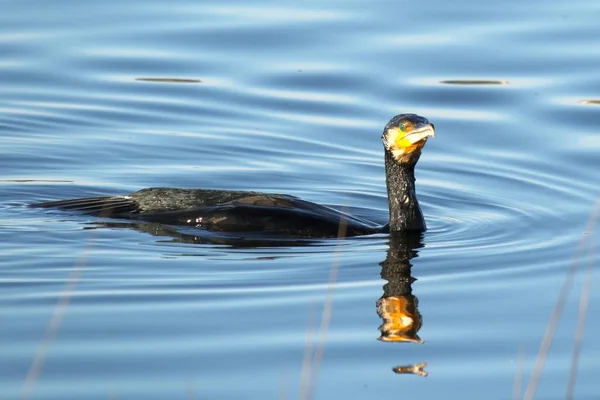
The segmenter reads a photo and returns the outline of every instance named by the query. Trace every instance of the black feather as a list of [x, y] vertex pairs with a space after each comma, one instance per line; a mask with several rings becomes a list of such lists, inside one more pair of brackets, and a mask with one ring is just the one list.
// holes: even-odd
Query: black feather
[[121, 196], [105, 196], [103, 197], [94, 197], [44, 202], [32, 204], [31, 207], [54, 208], [69, 210], [81, 211], [89, 214], [107, 217], [118, 216], [124, 214], [138, 213], [139, 209], [137, 202], [133, 199]]

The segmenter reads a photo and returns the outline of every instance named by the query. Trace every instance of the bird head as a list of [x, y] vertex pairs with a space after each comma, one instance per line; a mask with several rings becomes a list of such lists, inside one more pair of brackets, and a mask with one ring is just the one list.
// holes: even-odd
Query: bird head
[[390, 153], [395, 161], [400, 165], [410, 167], [415, 165], [419, 159], [421, 151], [429, 137], [434, 137], [435, 133], [434, 125], [430, 123], [426, 118], [413, 114], [401, 114], [392, 118], [385, 127], [382, 137], [383, 144], [386, 151]]

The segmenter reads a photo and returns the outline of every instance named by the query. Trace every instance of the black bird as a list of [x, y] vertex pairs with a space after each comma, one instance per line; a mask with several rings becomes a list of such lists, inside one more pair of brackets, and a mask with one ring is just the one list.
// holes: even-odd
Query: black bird
[[427, 139], [434, 136], [434, 127], [426, 118], [413, 114], [400, 114], [391, 119], [385, 127], [382, 137], [384, 149], [386, 181], [389, 204], [389, 224], [381, 226], [321, 205], [303, 200], [295, 196], [247, 191], [233, 191], [206, 189], [148, 188], [128, 195], [82, 198], [35, 203], [30, 206], [80, 211], [89, 214], [105, 217], [138, 220], [171, 225], [191, 226], [219, 232], [252, 232], [299, 237], [338, 237], [340, 225], [345, 227], [345, 236], [353, 236], [387, 232], [426, 231], [426, 225], [416, 196], [414, 170]]

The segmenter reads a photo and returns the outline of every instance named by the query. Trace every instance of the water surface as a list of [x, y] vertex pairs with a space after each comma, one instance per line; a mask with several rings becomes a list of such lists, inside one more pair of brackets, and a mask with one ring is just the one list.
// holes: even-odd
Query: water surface
[[[528, 380], [540, 341], [580, 239], [587, 236], [597, 249], [598, 239], [584, 230], [599, 193], [600, 45], [600, 3], [587, 1], [483, 3], [472, 1], [422, 3], [373, 1], [284, 2], [132, 1], [116, 4], [67, 1], [4, 1], [0, 21], [0, 286], [0, 346], [0, 380], [5, 398], [56, 399], [313, 398], [441, 398], [456, 390], [465, 398], [509, 399], [519, 369]], [[386, 222], [387, 206], [380, 134], [386, 122], [401, 111], [422, 114], [435, 123], [437, 134], [427, 145], [417, 169], [417, 190], [429, 229], [422, 237], [390, 244], [386, 235], [295, 244], [237, 246], [195, 240], [194, 232], [101, 225], [101, 218], [26, 208], [29, 202], [64, 198], [126, 193], [150, 186], [199, 187], [281, 192], [348, 210], [377, 222]], [[542, 376], [539, 398], [565, 398], [582, 278], [578, 275]], [[575, 395], [580, 399], [597, 398], [600, 324], [592, 318], [600, 300], [592, 290]], [[425, 344], [381, 342], [381, 300], [419, 309], [423, 324], [416, 334]], [[393, 367], [427, 361], [428, 378], [393, 373]], [[307, 352], [317, 360], [309, 372], [304, 361]]]

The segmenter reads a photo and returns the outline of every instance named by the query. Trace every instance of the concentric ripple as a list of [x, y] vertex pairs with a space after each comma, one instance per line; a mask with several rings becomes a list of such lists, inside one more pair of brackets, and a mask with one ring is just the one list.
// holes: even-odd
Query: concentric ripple
[[[508, 398], [512, 392], [518, 348], [529, 367], [577, 244], [590, 213], [598, 195], [598, 128], [599, 2], [551, 0], [544, 8], [531, 2], [413, 2], [365, 1], [301, 2], [169, 2], [158, 0], [117, 2], [47, 1], [6, 1], [0, 14], [0, 294], [1, 398], [64, 399], [294, 398], [302, 381], [316, 380], [315, 398], [393, 398], [400, 388], [415, 398], [443, 398], [455, 390], [475, 398]], [[277, 242], [247, 237], [233, 241], [193, 231], [26, 207], [35, 201], [126, 193], [152, 186], [223, 188], [293, 194], [384, 224], [388, 213], [381, 141], [382, 128], [395, 113], [421, 113], [436, 125], [436, 137], [428, 142], [416, 170], [418, 195], [429, 229], [424, 235], [406, 235], [396, 241], [383, 234], [353, 238]], [[565, 392], [578, 299], [574, 295], [554, 343], [540, 399]], [[576, 398], [597, 398], [598, 343], [588, 340], [581, 358]], [[392, 367], [428, 361], [428, 379], [396, 375]], [[585, 338], [599, 337], [600, 325], [589, 318]], [[309, 378], [305, 360], [321, 360]], [[401, 345], [388, 339], [412, 339]]]

